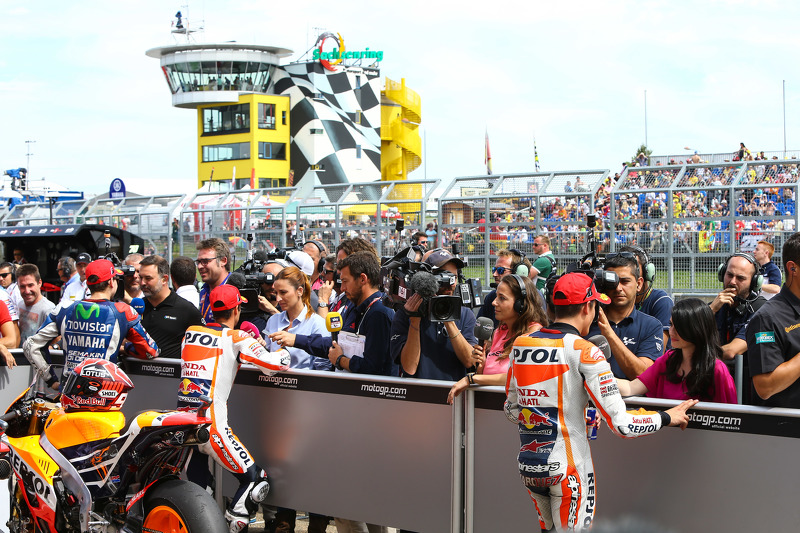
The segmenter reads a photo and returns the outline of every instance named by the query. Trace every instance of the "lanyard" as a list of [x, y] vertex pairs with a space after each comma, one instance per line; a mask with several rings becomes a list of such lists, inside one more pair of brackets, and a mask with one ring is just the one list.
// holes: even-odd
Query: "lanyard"
[[370, 303], [362, 316], [357, 329], [356, 334], [359, 335], [360, 333], [360, 327], [363, 322], [363, 320], [368, 312], [374, 303], [375, 304], [379, 299], [380, 301], [380, 297], [376, 297]]

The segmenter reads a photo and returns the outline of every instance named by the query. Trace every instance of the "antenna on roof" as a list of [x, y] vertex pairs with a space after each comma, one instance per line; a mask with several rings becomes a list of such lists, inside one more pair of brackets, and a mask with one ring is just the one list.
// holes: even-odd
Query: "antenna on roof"
[[178, 39], [179, 41], [178, 35], [185, 35], [186, 43], [190, 43], [194, 41], [193, 34], [199, 31], [202, 32], [204, 29], [204, 20], [201, 20], [197, 28], [195, 29], [191, 27], [189, 17], [185, 15], [188, 13], [189, 7], [187, 4], [181, 6], [181, 10], [177, 11], [171, 25], [172, 29], [171, 32], [177, 43]]

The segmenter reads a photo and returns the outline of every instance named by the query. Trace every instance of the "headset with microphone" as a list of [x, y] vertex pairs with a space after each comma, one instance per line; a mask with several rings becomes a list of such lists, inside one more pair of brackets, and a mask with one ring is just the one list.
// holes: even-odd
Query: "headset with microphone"
[[718, 280], [724, 284], [728, 265], [731, 259], [735, 257], [740, 257], [745, 259], [754, 267], [754, 273], [751, 278], [748, 297], [743, 299], [738, 296], [734, 297], [734, 310], [738, 315], [745, 315], [748, 311], [752, 313], [754, 310], [751, 304], [757, 300], [762, 286], [764, 282], [764, 277], [760, 271], [760, 266], [751, 254], [742, 252], [731, 254], [718, 268]]
[[511, 274], [512, 274], [524, 277], [529, 277], [529, 269], [524, 263], [526, 256], [525, 252], [517, 249], [509, 249], [509, 251], [516, 259], [518, 256], [519, 260], [517, 261], [512, 261], [510, 269]]

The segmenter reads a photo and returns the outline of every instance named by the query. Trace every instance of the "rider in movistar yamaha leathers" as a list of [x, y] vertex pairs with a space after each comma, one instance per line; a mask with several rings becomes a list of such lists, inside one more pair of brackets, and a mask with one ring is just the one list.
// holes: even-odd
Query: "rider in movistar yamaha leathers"
[[151, 359], [159, 355], [158, 347], [142, 326], [137, 312], [124, 302], [110, 302], [117, 289], [116, 269], [111, 261], [100, 259], [89, 264], [86, 269], [86, 283], [91, 293], [90, 298], [76, 302], [66, 307], [56, 307], [38, 332], [27, 339], [23, 346], [24, 354], [52, 386], [57, 378], [52, 374], [44, 351], [53, 339], [60, 335], [65, 354], [65, 373], [70, 371], [86, 358], [99, 358], [115, 362], [123, 342], [127, 341], [124, 346], [126, 353], [138, 358]]

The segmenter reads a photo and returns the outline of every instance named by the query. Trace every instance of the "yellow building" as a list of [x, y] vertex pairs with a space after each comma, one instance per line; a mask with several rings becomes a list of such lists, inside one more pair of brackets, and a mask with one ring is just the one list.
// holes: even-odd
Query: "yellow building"
[[246, 184], [254, 188], [283, 187], [289, 185], [290, 167], [290, 100], [289, 96], [251, 94], [240, 94], [238, 103], [231, 105], [202, 105], [198, 107], [198, 174], [200, 183], [214, 179], [230, 179], [235, 176], [235, 185], [238, 190]]
[[385, 88], [381, 93], [382, 97], [381, 106], [381, 177], [383, 181], [407, 179], [408, 174], [420, 166], [422, 154], [422, 145], [419, 133], [419, 126], [421, 119], [421, 101], [419, 95], [405, 85], [405, 78], [399, 83], [387, 78]]

